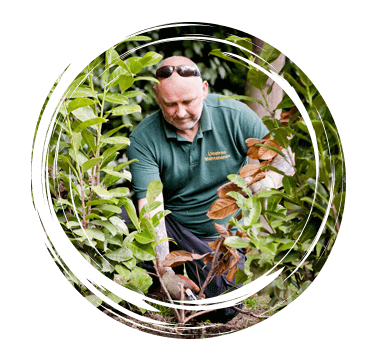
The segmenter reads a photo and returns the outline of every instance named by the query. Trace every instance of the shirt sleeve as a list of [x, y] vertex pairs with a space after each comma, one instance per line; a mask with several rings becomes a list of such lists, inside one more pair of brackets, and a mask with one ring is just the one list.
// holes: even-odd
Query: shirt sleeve
[[269, 133], [269, 131], [260, 118], [256, 114], [256, 113], [246, 105], [244, 103], [239, 114], [239, 122], [238, 124], [239, 128], [237, 132], [237, 137], [238, 137], [237, 141], [239, 145], [240, 149], [243, 154], [247, 154], [248, 148], [245, 144], [245, 140], [249, 138], [256, 138], [261, 139]]
[[148, 186], [151, 181], [157, 180], [161, 181], [160, 176], [159, 168], [157, 163], [153, 155], [150, 150], [133, 137], [130, 140], [131, 142], [128, 148], [128, 154], [129, 160], [135, 159], [139, 160], [130, 164], [130, 171], [132, 175], [132, 182], [134, 191], [138, 200], [146, 197], [147, 190]]

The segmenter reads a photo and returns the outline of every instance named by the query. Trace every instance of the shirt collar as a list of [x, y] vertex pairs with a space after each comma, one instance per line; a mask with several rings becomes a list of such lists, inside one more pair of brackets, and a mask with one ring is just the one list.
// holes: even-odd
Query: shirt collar
[[[202, 138], [203, 136], [203, 132], [207, 131], [212, 130], [212, 120], [211, 115], [205, 102], [204, 100], [203, 108], [200, 121], [200, 127], [198, 132], [197, 137]], [[167, 139], [173, 138], [174, 139], [178, 139], [178, 136], [175, 127], [167, 122], [164, 118], [162, 111], [160, 109], [160, 118], [162, 122], [164, 128], [165, 134]]]

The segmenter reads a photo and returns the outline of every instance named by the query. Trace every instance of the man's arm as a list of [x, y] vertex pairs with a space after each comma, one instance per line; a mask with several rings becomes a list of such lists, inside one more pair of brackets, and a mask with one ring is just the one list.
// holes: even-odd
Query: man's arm
[[[158, 266], [159, 271], [164, 272], [164, 270], [174, 273], [171, 267], [162, 267], [161, 264], [169, 252], [169, 241], [164, 241], [155, 246], [157, 268]], [[157, 239], [158, 241], [164, 238], [167, 238], [167, 234], [165, 222], [165, 218], [162, 218], [158, 226], [156, 226], [155, 230], [157, 234]], [[143, 216], [150, 219], [158, 212], [164, 210], [164, 203], [162, 193], [155, 200], [163, 203], [159, 207], [149, 213]], [[146, 198], [141, 198], [143, 199], [138, 200], [138, 207], [140, 213], [142, 209], [145, 204], [146, 204], [147, 200]]]

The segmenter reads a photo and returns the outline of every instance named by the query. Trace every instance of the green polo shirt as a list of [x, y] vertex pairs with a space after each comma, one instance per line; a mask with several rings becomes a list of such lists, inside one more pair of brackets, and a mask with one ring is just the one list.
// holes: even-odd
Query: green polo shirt
[[219, 95], [209, 94], [205, 100], [198, 132], [192, 142], [178, 135], [175, 128], [165, 121], [161, 111], [156, 112], [146, 118], [135, 128], [130, 137], [131, 143], [128, 149], [129, 159], [139, 159], [130, 165], [134, 190], [138, 199], [144, 198], [149, 183], [154, 180], [160, 180], [163, 184], [164, 207], [171, 211], [171, 216], [198, 237], [211, 238], [219, 236], [214, 228], [213, 222], [226, 224], [230, 217], [220, 220], [209, 219], [206, 214], [213, 202], [218, 198], [216, 192], [219, 187], [229, 181], [226, 175], [235, 174], [247, 163], [246, 153], [248, 149], [245, 144], [246, 138], [262, 138], [269, 132], [255, 113], [247, 106], [239, 101], [231, 100], [218, 100]]

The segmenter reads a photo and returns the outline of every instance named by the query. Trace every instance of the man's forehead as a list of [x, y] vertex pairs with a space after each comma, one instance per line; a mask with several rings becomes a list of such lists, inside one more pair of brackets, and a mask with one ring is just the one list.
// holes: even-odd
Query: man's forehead
[[195, 66], [196, 68], [196, 64], [191, 60], [185, 57], [179, 56], [175, 56], [164, 59], [162, 62], [159, 66], [159, 68], [163, 66], [168, 66], [168, 65], [172, 66], [179, 65], [186, 65]]

